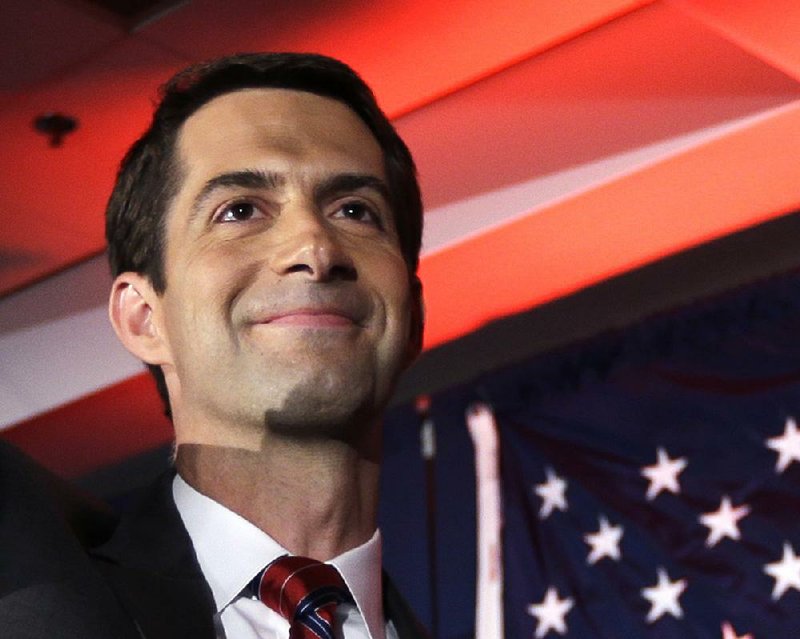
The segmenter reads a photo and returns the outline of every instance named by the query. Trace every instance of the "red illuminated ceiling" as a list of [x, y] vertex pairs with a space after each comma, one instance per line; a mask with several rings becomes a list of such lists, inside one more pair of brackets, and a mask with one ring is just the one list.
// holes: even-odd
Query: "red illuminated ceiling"
[[[236, 0], [188, 2], [131, 30], [105, 12], [75, 0], [5, 0], [0, 11], [0, 291], [0, 379], [0, 403], [7, 406], [0, 428], [23, 422], [14, 435], [57, 418], [75, 425], [80, 419], [64, 419], [63, 406], [84, 396], [81, 406], [101, 406], [105, 389], [131, 378], [128, 368], [97, 363], [107, 348], [98, 342], [70, 352], [70, 376], [62, 384], [51, 376], [59, 369], [59, 349], [45, 347], [49, 327], [67, 318], [69, 305], [37, 292], [54, 273], [98, 255], [103, 249], [102, 212], [120, 156], [146, 125], [158, 85], [177, 69], [197, 59], [243, 50], [312, 50], [334, 55], [353, 65], [371, 85], [417, 157], [427, 210], [425, 247], [421, 267], [426, 295], [428, 349], [463, 335], [492, 319], [525, 310], [696, 245], [799, 208], [800, 168], [796, 142], [800, 137], [800, 7], [790, 0], [559, 1], [502, 0], [341, 2]], [[30, 126], [36, 115], [56, 110], [78, 117], [81, 126], [57, 149]], [[89, 462], [50, 463], [68, 475], [153, 445], [153, 438], [95, 449]], [[69, 279], [72, 289], [103, 290], [92, 266], [89, 280]], [[38, 368], [24, 358], [44, 348], [48, 360]], [[18, 310], [26, 303], [37, 307], [32, 313]], [[100, 298], [80, 309], [100, 308]]]
[[[0, 127], [4, 133], [0, 146], [0, 207], [3, 225], [0, 291], [11, 290], [102, 250], [102, 212], [120, 156], [147, 124], [157, 86], [176, 70], [198, 59], [241, 50], [314, 50], [341, 57], [364, 75], [389, 113], [401, 114], [569, 37], [641, 2], [610, 0], [581, 3], [580, 9], [563, 16], [556, 1], [534, 3], [514, 1], [495, 3], [468, 1], [455, 13], [451, 4], [419, 1], [321, 3], [304, 1], [270, 3], [268, 12], [261, 0], [190, 3], [130, 34], [98, 17], [91, 19], [71, 2], [48, 0], [36, 3], [14, 0], [2, 10], [5, 36], [0, 44], [2, 100]], [[78, 116], [82, 125], [61, 149], [53, 150], [30, 126], [34, 116], [54, 109]], [[25, 211], [26, 224], [13, 224], [20, 211]]]

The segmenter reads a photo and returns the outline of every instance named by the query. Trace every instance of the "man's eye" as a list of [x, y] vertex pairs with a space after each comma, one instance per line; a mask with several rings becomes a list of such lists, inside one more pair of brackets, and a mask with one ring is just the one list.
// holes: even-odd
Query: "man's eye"
[[371, 207], [361, 202], [346, 202], [337, 208], [336, 216], [341, 217], [355, 221], [373, 225], [379, 228], [383, 228], [382, 221], [379, 214]]
[[262, 214], [254, 203], [246, 201], [239, 201], [224, 206], [219, 212], [215, 219], [218, 222], [241, 222], [249, 220]]

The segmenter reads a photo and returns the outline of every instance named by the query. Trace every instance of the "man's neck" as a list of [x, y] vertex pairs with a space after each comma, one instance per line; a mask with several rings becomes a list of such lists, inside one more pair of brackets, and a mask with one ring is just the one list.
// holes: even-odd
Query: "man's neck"
[[356, 448], [339, 441], [298, 441], [272, 440], [259, 451], [238, 448], [195, 444], [178, 445], [176, 466], [183, 479], [197, 490], [232, 510], [263, 530], [290, 552], [325, 561], [367, 541], [375, 531], [376, 526], [379, 467], [377, 460], [364, 457]]

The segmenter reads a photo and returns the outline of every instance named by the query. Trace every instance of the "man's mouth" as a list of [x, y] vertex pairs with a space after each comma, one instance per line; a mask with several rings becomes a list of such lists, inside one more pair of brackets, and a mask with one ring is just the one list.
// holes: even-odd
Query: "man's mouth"
[[293, 326], [305, 328], [348, 328], [353, 326], [357, 323], [347, 313], [332, 309], [294, 309], [290, 311], [280, 313], [265, 319], [262, 324], [285, 326]]
[[251, 325], [330, 329], [365, 327], [369, 320], [372, 306], [368, 296], [358, 291], [329, 289], [323, 290], [314, 290], [300, 289], [282, 293], [271, 291], [263, 293], [263, 302], [249, 310], [246, 316], [246, 322]]

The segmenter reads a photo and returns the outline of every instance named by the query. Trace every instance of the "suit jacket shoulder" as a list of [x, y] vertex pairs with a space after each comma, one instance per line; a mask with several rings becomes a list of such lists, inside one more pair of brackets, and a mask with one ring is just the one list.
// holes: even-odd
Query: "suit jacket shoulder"
[[104, 539], [113, 529], [116, 520], [111, 513], [72, 490], [69, 485], [46, 472], [8, 444], [0, 442], [0, 582], [0, 637], [7, 639], [117, 639], [133, 639], [136, 635], [134, 628], [105, 581], [93, 567], [82, 545]]
[[[144, 495], [137, 507], [119, 521], [109, 510], [78, 493], [9, 446], [0, 441], [0, 635], [5, 639], [215, 639], [215, 604], [196, 558], [192, 544], [172, 498], [172, 473], [165, 474]], [[383, 581], [385, 615], [392, 621], [401, 639], [428, 639], [428, 635], [385, 574]]]

